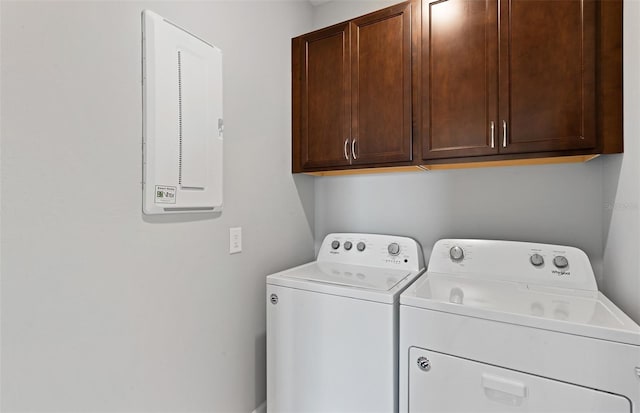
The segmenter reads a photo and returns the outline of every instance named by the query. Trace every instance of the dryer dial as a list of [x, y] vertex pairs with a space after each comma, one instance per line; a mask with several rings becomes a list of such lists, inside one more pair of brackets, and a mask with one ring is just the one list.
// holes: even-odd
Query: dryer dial
[[544, 259], [542, 255], [536, 253], [536, 254], [531, 255], [530, 260], [531, 264], [536, 267], [539, 267], [543, 265], [544, 263]]
[[570, 264], [565, 256], [556, 256], [553, 261], [554, 265], [558, 268], [561, 269], [565, 268]]
[[450, 249], [450, 258], [454, 261], [458, 262], [463, 260], [464, 258], [464, 251], [461, 247], [456, 245]]

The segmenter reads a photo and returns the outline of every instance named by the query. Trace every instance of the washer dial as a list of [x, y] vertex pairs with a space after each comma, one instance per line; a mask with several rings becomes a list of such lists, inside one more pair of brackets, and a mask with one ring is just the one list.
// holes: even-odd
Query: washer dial
[[455, 246], [450, 249], [450, 258], [454, 261], [458, 262], [463, 260], [464, 258], [464, 250], [459, 246]]
[[363, 242], [358, 242], [356, 248], [357, 246], [357, 250], [361, 252], [365, 250], [366, 248], [366, 244]]
[[531, 264], [536, 267], [539, 267], [543, 265], [544, 263], [544, 259], [542, 255], [536, 253], [532, 255], [531, 254], [530, 260]]
[[398, 243], [392, 242], [394, 243], [389, 244], [388, 247], [388, 252], [390, 255], [397, 256], [400, 252], [400, 247]]
[[344, 249], [348, 251], [351, 250], [352, 246], [352, 242], [348, 241], [344, 242]]
[[336, 240], [334, 240], [331, 244], [332, 249], [337, 250], [340, 246], [340, 242]]

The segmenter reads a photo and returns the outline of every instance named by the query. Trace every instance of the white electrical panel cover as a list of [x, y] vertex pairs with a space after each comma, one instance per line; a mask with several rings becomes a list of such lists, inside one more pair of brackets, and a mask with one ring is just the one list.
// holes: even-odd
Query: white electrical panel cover
[[222, 54], [221, 50], [152, 12], [146, 10], [142, 12], [143, 42], [143, 212], [148, 214], [211, 212], [222, 210], [223, 115], [222, 100]]

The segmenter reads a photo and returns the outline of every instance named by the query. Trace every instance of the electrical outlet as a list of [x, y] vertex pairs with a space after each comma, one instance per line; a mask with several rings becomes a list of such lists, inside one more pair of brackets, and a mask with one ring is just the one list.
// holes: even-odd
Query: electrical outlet
[[232, 254], [240, 253], [242, 250], [242, 227], [233, 227], [235, 228], [230, 228], [229, 233], [229, 253]]

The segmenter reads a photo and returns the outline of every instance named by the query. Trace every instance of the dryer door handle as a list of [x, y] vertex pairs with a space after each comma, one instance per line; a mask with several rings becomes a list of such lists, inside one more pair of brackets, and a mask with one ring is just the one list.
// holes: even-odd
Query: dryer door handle
[[492, 400], [506, 404], [513, 405], [517, 405], [521, 404], [523, 399], [527, 397], [527, 388], [526, 384], [516, 380], [485, 373], [482, 376], [482, 384], [486, 396]]

